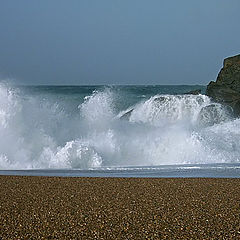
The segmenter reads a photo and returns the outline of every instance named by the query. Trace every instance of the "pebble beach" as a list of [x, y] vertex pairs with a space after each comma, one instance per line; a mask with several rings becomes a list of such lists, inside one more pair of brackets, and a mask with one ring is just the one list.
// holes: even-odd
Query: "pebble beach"
[[0, 176], [0, 239], [240, 239], [240, 179], [182, 178], [80, 178], [55, 177]]

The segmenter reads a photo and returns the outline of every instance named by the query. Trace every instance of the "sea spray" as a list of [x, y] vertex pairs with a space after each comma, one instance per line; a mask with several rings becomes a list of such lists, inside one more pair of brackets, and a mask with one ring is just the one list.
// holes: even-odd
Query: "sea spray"
[[0, 89], [0, 169], [30, 169], [49, 168], [86, 169], [110, 166], [151, 166], [192, 163], [221, 163], [238, 162], [240, 157], [240, 136], [239, 132], [240, 126], [240, 119], [232, 119], [230, 111], [221, 105], [214, 103], [205, 95], [192, 95], [172, 94], [172, 88], [168, 87], [168, 94], [156, 94], [157, 88], [161, 93], [161, 87], [105, 87], [23, 87], [19, 88], [1, 84]]
[[132, 112], [129, 120], [133, 122], [140, 122], [147, 123], [158, 126], [162, 124], [163, 122], [169, 124], [173, 124], [179, 122], [184, 121], [188, 124], [195, 124], [197, 120], [199, 113], [203, 107], [209, 105], [210, 100], [207, 96], [201, 95], [193, 96], [195, 95], [157, 95], [152, 97], [144, 102], [137, 105]]

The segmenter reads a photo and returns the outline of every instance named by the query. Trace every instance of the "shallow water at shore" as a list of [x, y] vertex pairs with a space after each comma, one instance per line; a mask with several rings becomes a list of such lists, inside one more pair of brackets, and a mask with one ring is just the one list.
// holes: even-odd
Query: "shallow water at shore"
[[198, 164], [196, 165], [186, 164], [184, 165], [165, 165], [159, 166], [119, 167], [114, 167], [94, 168], [86, 170], [74, 169], [45, 169], [23, 170], [0, 170], [0, 175], [9, 175], [32, 176], [46, 176], [69, 177], [104, 177], [145, 178], [203, 178], [240, 178], [240, 164]]

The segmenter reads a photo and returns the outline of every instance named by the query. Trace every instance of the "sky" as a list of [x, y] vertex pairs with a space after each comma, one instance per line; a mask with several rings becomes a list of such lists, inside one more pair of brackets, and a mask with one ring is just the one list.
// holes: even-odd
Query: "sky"
[[0, 80], [12, 79], [18, 84], [42, 85], [85, 85], [108, 84], [200, 84], [205, 85], [210, 81], [215, 79], [221, 67], [224, 58], [240, 53], [240, 0], [234, 0], [135, 0], [10, 0], [0, 0]]

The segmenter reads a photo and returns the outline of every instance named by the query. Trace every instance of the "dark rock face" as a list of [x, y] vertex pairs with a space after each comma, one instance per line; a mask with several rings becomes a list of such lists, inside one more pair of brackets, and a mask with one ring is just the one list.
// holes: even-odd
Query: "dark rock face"
[[213, 103], [215, 104], [208, 105], [202, 108], [200, 112], [198, 117], [198, 121], [200, 125], [209, 126], [223, 122], [231, 118], [232, 114], [232, 110], [231, 108], [227, 106], [222, 106], [224, 105], [217, 103]]
[[130, 117], [132, 112], [133, 112], [134, 109], [132, 109], [128, 111], [121, 116], [120, 119], [125, 120], [129, 120]]
[[226, 105], [232, 107], [235, 116], [240, 116], [240, 55], [235, 56], [231, 57], [225, 59], [224, 62], [223, 67], [219, 73], [216, 82], [211, 81], [208, 85], [207, 87], [206, 94], [210, 97], [215, 101]]
[[184, 93], [185, 94], [197, 95], [201, 94], [201, 89], [197, 89], [195, 90], [194, 90]]

